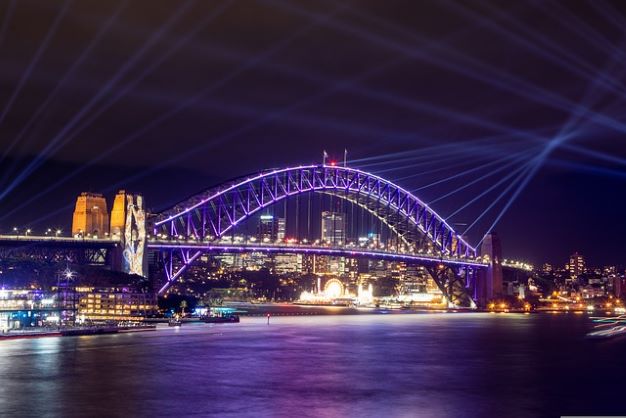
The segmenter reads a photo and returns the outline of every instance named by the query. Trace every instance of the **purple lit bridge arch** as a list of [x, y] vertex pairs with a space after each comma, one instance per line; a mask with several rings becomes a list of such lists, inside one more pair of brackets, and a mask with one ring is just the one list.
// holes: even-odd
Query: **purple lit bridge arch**
[[[460, 237], [447, 222], [413, 194], [383, 178], [354, 168], [324, 165], [309, 165], [265, 171], [253, 176], [229, 181], [186, 200], [156, 215], [151, 221], [154, 235], [148, 242], [148, 247], [163, 253], [164, 268], [167, 281], [159, 293], [165, 292], [202, 253], [255, 251], [304, 253], [399, 260], [420, 263], [427, 268], [451, 304], [458, 306], [475, 306], [472, 296], [476, 273], [488, 266], [477, 255], [476, 250]], [[222, 237], [254, 214], [285, 199], [308, 193], [325, 193], [347, 200], [371, 213], [399, 237], [403, 244], [394, 249], [372, 250], [344, 246], [259, 244], [245, 244], [223, 243]], [[178, 257], [181, 261], [176, 269], [173, 257]]]

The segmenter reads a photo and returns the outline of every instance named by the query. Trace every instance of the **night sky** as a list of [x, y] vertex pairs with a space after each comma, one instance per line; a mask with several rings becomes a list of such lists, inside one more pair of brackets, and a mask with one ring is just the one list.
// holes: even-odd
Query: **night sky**
[[626, 9], [625, 2], [527, 2], [379, 1], [299, 1], [290, 0], [230, 1], [0, 1], [0, 232], [27, 225], [37, 232], [51, 226], [69, 228], [75, 196], [83, 191], [100, 192], [111, 198], [119, 187], [143, 193], [152, 211], [163, 209], [190, 195], [228, 179], [268, 168], [321, 161], [323, 149], [340, 161], [346, 148], [350, 165], [379, 174], [412, 191], [446, 218], [477, 196], [484, 194], [449, 220], [461, 232], [488, 209], [467, 234], [474, 244], [493, 226], [503, 240], [504, 256], [563, 265], [574, 250], [585, 254], [593, 265], [626, 264], [626, 145], [626, 85], [625, 81]]

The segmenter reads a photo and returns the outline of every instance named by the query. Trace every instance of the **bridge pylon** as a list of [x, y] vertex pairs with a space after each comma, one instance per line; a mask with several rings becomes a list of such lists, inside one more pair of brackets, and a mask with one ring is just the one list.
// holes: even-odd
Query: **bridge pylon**
[[489, 301], [502, 296], [503, 292], [502, 250], [500, 240], [496, 233], [493, 232], [486, 235], [481, 245], [480, 254], [488, 263], [488, 268], [484, 269], [479, 272], [475, 290], [475, 299], [481, 307], [485, 307]]

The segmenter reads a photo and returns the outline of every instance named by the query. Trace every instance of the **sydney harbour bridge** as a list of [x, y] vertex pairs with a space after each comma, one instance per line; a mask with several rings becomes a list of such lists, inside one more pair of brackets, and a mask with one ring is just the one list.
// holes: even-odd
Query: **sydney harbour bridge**
[[[140, 264], [145, 264], [146, 255], [152, 255], [160, 262], [162, 278], [159, 293], [164, 294], [174, 282], [184, 280], [185, 273], [204, 254], [256, 252], [267, 253], [291, 253], [311, 255], [402, 261], [419, 265], [426, 269], [452, 307], [474, 308], [494, 295], [494, 287], [500, 285], [497, 272], [499, 260], [488, 252], [480, 254], [441, 217], [416, 196], [391, 181], [363, 171], [345, 166], [318, 164], [268, 170], [222, 183], [184, 200], [172, 207], [146, 217], [144, 225], [137, 226], [146, 233], [133, 236], [134, 250], [141, 257]], [[15, 251], [27, 251], [45, 257], [57, 257], [107, 263], [114, 268], [126, 258], [124, 236], [113, 236], [97, 239], [25, 236], [2, 236], [0, 240], [0, 255]], [[350, 236], [355, 237], [376, 227], [379, 238], [374, 245], [364, 244], [355, 239], [321, 240], [311, 237], [311, 217], [319, 219], [325, 201], [328, 208], [340, 207], [346, 215]], [[245, 234], [251, 219], [274, 210], [283, 210], [283, 216], [287, 216], [288, 206], [294, 208], [291, 212], [296, 231], [300, 225], [309, 224], [305, 231], [296, 232], [294, 238], [277, 241], [258, 240]]]

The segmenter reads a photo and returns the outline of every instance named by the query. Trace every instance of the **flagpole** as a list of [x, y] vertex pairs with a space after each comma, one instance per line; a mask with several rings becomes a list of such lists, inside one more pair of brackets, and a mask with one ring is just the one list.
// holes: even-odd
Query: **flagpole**
[[326, 164], [326, 159], [328, 154], [327, 154], [326, 150], [323, 150], [323, 164], [321, 165], [325, 166]]
[[347, 149], [344, 149], [344, 167], [347, 167], [347, 151], [348, 153]]

